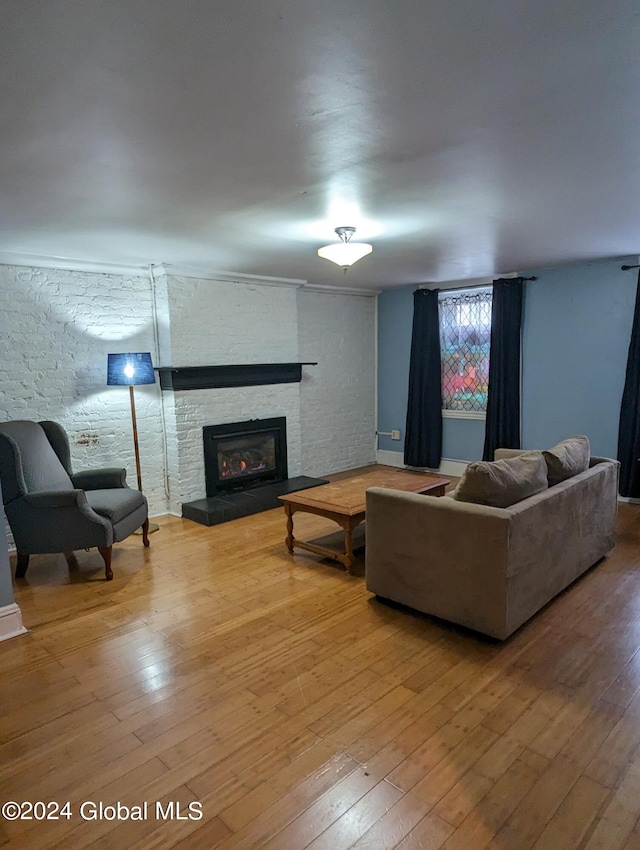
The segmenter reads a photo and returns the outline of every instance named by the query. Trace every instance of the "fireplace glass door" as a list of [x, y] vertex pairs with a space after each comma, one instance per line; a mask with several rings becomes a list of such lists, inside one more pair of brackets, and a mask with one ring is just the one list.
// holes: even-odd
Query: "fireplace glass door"
[[233, 438], [226, 440], [218, 440], [217, 448], [218, 475], [220, 479], [235, 479], [253, 475], [264, 471], [273, 472], [277, 469], [276, 464], [275, 449], [276, 439], [274, 434], [262, 435], [258, 434]]
[[288, 476], [287, 463], [286, 417], [274, 418], [231, 423], [224, 425], [204, 426], [203, 433], [206, 488], [207, 496], [214, 496], [223, 491], [248, 489], [258, 484], [286, 480]]

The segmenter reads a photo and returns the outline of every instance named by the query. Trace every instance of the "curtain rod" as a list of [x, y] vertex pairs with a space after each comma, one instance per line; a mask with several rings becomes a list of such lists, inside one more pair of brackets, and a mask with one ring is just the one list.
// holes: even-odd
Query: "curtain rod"
[[[466, 286], [462, 281], [459, 286], [451, 287], [445, 287], [440, 289], [440, 292], [446, 293], [448, 291], [454, 292], [456, 291], [477, 288], [488, 288], [492, 286], [492, 281], [485, 283], [467, 284]], [[436, 282], [427, 283], [418, 285], [417, 289], [438, 288], [439, 284]], [[521, 280], [526, 281], [533, 281], [537, 280], [537, 276], [531, 276], [529, 277], [521, 277]], [[517, 279], [518, 276], [513, 278], [503, 278], [507, 280]]]
[[640, 268], [640, 265], [623, 265], [619, 268], [621, 268], [621, 270], [630, 270], [638, 268]]

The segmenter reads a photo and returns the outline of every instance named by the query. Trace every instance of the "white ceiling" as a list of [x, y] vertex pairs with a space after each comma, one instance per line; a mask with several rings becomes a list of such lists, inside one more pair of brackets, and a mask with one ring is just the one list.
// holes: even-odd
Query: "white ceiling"
[[[637, 254], [640, 249], [640, 2], [634, 0], [235, 0], [0, 0], [0, 251], [126, 264], [186, 264], [249, 274], [304, 279], [316, 284], [379, 288], [411, 283], [467, 278], [602, 257]], [[356, 237], [373, 243], [375, 251], [347, 273], [315, 255], [339, 224], [358, 226]]]

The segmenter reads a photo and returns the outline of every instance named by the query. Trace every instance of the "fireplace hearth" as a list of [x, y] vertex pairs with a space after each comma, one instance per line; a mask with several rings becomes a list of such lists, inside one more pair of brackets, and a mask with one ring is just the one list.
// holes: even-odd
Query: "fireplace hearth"
[[279, 496], [327, 483], [326, 480], [300, 476], [288, 479], [286, 417], [275, 417], [203, 427], [203, 436], [206, 498], [182, 504], [182, 516], [209, 526], [282, 506]]

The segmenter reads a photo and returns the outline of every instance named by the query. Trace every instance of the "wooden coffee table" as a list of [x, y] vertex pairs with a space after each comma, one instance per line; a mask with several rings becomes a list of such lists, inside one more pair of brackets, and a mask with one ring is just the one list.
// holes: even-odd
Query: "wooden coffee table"
[[[286, 543], [288, 551], [293, 554], [295, 546], [339, 561], [349, 573], [354, 562], [352, 533], [355, 528], [366, 519], [366, 490], [371, 487], [383, 487], [433, 496], [442, 496], [450, 480], [435, 475], [388, 468], [369, 471], [360, 475], [279, 497], [284, 504], [287, 521], [287, 532]], [[293, 533], [293, 516], [297, 511], [318, 515], [334, 521], [344, 529], [344, 553], [339, 553], [318, 544], [297, 540]]]

